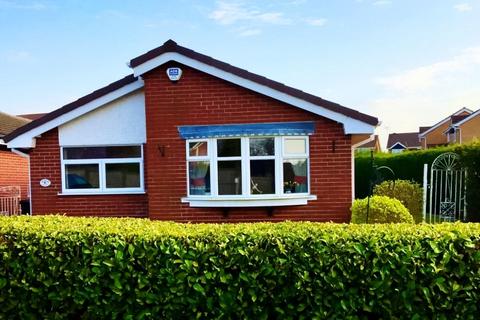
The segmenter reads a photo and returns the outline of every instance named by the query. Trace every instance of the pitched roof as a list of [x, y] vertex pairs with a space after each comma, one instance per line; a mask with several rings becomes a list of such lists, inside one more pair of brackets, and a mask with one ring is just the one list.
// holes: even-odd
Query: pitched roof
[[8, 134], [18, 128], [21, 127], [30, 122], [30, 120], [28, 119], [23, 118], [5, 113], [0, 111], [0, 137], [2, 137]]
[[470, 116], [470, 114], [466, 114], [468, 115], [452, 115], [451, 117], [451, 121], [452, 125], [456, 125], [455, 124]]
[[462, 125], [467, 122], [476, 117], [480, 114], [480, 109], [478, 109], [478, 110], [469, 115], [464, 116], [462, 119], [458, 119], [456, 122], [452, 122], [452, 126], [453, 126], [457, 127]]
[[[176, 44], [173, 40], [169, 40], [163, 45], [144, 54], [130, 61], [130, 67], [134, 68], [164, 53], [170, 52], [174, 52], [194, 60], [237, 76], [265, 86], [289, 96], [297, 98], [315, 105], [345, 117], [359, 121], [370, 126], [375, 126], [379, 124], [378, 119], [310, 94], [304, 92], [236, 67], [212, 58]], [[121, 88], [139, 81], [139, 79], [134, 73], [123, 78], [95, 91], [81, 98], [43, 116], [12, 132], [3, 138], [5, 142], [9, 142], [21, 135], [39, 127], [38, 131], [44, 130], [42, 128], [51, 126], [54, 120], [69, 113], [74, 110], [116, 91]]]
[[420, 127], [419, 128], [419, 133], [422, 133], [430, 129], [432, 127], [428, 126], [422, 126]]
[[31, 120], [35, 120], [42, 117], [48, 113], [35, 113], [33, 114], [26, 114], [16, 115], [19, 117], [25, 118]]
[[201, 62], [208, 65], [243, 78], [289, 95], [309, 102], [329, 110], [366, 123], [375, 126], [379, 124], [378, 119], [355, 110], [348, 108], [336, 103], [323, 99], [319, 97], [294, 88], [248, 71], [231, 65], [208, 56], [179, 45], [174, 40], [169, 40], [161, 46], [147, 52], [131, 60], [129, 64], [133, 69], [165, 53], [172, 52], [178, 53], [187, 57]]
[[3, 138], [6, 143], [7, 142], [24, 133], [42, 125], [60, 116], [84, 105], [87, 103], [116, 90], [128, 84], [135, 82], [138, 79], [131, 74], [123, 78], [82, 97], [75, 101], [70, 103], [43, 116], [31, 122], [26, 125], [15, 130]]
[[357, 147], [358, 148], [375, 148], [377, 143], [379, 143], [379, 139], [378, 135], [374, 135], [374, 139], [363, 144]]
[[448, 121], [451, 121], [452, 117], [461, 115], [464, 113], [471, 114], [474, 112], [468, 108], [464, 107], [459, 110], [451, 115], [443, 119], [427, 129], [419, 132], [419, 136], [421, 137], [425, 136], [428, 132], [432, 131], [440, 126], [444, 124]]
[[393, 133], [389, 134], [387, 145], [388, 150], [389, 149], [395, 145], [395, 144], [400, 143], [407, 148], [419, 148], [420, 146], [419, 138], [418, 136], [418, 132], [409, 132], [407, 133]]

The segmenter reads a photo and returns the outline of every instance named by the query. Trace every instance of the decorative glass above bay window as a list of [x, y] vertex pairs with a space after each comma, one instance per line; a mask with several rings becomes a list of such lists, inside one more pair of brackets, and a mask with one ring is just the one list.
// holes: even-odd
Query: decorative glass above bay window
[[309, 195], [309, 169], [308, 136], [265, 136], [260, 137], [225, 137], [197, 139], [186, 139], [188, 180], [188, 197], [222, 198], [262, 198], [283, 197], [298, 194]]
[[83, 147], [62, 147], [61, 151], [62, 173], [62, 193], [67, 194], [87, 194], [130, 193], [143, 192], [143, 151], [140, 145], [133, 146], [105, 146]]

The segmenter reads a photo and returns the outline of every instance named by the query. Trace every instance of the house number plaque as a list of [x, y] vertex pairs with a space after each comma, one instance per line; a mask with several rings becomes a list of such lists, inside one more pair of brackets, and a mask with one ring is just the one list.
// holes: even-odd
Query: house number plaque
[[45, 187], [49, 187], [51, 185], [51, 181], [48, 179], [44, 179], [46, 178], [40, 180], [40, 186]]

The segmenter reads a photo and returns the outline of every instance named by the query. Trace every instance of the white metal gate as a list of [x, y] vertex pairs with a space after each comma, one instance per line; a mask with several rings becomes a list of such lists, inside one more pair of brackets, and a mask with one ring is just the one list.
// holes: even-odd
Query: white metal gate
[[424, 168], [424, 198], [425, 202], [424, 209], [424, 215], [425, 221], [429, 223], [461, 221], [465, 221], [466, 219], [466, 170], [460, 166], [458, 154], [447, 152], [437, 157], [432, 164], [429, 174], [429, 183], [427, 183], [428, 177], [427, 164]]

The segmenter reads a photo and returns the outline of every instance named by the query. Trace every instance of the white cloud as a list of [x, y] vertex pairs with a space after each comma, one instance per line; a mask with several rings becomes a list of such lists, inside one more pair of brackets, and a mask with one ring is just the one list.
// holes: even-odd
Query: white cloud
[[480, 65], [480, 46], [466, 49], [460, 54], [449, 59], [431, 64], [410, 69], [391, 76], [376, 78], [375, 82], [389, 89], [406, 92], [413, 92], [427, 89], [431, 87], [452, 79], [457, 74], [463, 72], [470, 71], [472, 66]]
[[306, 23], [312, 26], [315, 26], [319, 27], [323, 26], [327, 23], [327, 19], [321, 18], [317, 18], [319, 19], [306, 19]]
[[453, 7], [456, 11], [460, 12], [464, 12], [471, 11], [473, 9], [471, 5], [468, 3], [460, 3], [453, 6]]
[[259, 10], [251, 8], [247, 8], [244, 4], [237, 2], [218, 1], [215, 9], [210, 13], [209, 18], [212, 19], [218, 23], [224, 25], [231, 25], [240, 22], [253, 22], [271, 24], [279, 25], [282, 24], [290, 24], [291, 20], [284, 17], [283, 12], [263, 12]]
[[253, 29], [247, 28], [240, 28], [238, 31], [239, 36], [244, 37], [254, 36], [257, 35], [261, 34], [261, 30], [259, 29], [251, 28]]
[[37, 11], [46, 9], [49, 7], [44, 3], [36, 1], [32, 2], [20, 1], [14, 1], [0, 0], [0, 9], [2, 8], [13, 9], [26, 10], [30, 10]]
[[375, 6], [382, 6], [389, 5], [393, 2], [389, 0], [376, 0], [378, 1], [374, 1], [373, 4]]

